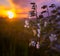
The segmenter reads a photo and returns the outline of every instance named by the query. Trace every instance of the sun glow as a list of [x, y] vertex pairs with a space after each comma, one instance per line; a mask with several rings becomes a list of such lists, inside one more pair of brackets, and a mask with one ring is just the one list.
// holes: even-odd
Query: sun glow
[[[1, 17], [8, 18], [8, 19], [13, 19], [14, 18], [14, 19], [18, 19], [18, 18], [27, 18], [28, 17], [28, 9], [26, 11], [20, 8], [19, 9], [15, 9], [15, 8], [4, 8], [4, 7], [0, 7], [0, 15]], [[26, 12], [27, 11], [27, 12]]]
[[10, 19], [14, 18], [15, 14], [14, 16], [14, 12], [11, 11], [7, 11], [7, 15], [9, 19]]

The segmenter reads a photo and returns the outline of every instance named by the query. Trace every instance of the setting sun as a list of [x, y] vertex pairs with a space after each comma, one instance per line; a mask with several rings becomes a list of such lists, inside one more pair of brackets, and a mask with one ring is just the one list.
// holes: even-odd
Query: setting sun
[[8, 16], [10, 19], [14, 18], [14, 12], [10, 11], [7, 11]]

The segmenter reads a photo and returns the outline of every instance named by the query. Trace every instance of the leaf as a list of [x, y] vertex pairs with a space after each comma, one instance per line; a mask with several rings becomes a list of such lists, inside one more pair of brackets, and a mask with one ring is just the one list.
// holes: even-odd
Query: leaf
[[34, 9], [35, 11], [36, 8], [34, 4], [32, 7], [32, 9]]
[[53, 10], [50, 12], [55, 13], [57, 12], [57, 10]]
[[33, 2], [31, 3], [29, 4], [36, 4]]
[[56, 15], [52, 15], [52, 17], [51, 15], [52, 19], [56, 18]]
[[47, 5], [45, 5], [40, 8], [44, 9], [47, 8]]
[[43, 18], [43, 15], [39, 15], [39, 18]]
[[52, 5], [48, 7], [54, 8], [55, 6], [55, 4], [50, 4]]
[[60, 10], [60, 7], [59, 7], [56, 9]]
[[48, 12], [46, 11], [42, 11], [41, 14]]
[[58, 12], [57, 15], [60, 15], [60, 12]]
[[35, 16], [35, 14], [36, 16], [35, 11], [30, 11], [31, 16]]

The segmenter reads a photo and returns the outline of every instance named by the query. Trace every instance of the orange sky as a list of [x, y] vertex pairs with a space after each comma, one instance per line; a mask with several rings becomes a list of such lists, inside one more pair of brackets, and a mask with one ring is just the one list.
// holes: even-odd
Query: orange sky
[[4, 16], [5, 18], [6, 14], [6, 13], [9, 9], [9, 11], [13, 11], [16, 15], [16, 17], [23, 18], [29, 17], [28, 16], [29, 8], [27, 7], [23, 8], [22, 6], [14, 4], [12, 1], [13, 0], [1, 0], [0, 5], [0, 16]]
[[[0, 16], [3, 16], [1, 15], [6, 16], [6, 11], [8, 10], [12, 10], [15, 14], [16, 12], [16, 16], [21, 18], [22, 17], [28, 17], [28, 12], [30, 11], [31, 5], [30, 7], [30, 2], [35, 1], [37, 3], [38, 7], [42, 7], [41, 6], [41, 5], [46, 4], [50, 5], [48, 4], [53, 3], [57, 3], [58, 2], [59, 4], [60, 0], [0, 0]], [[42, 9], [38, 8], [38, 11], [42, 11], [40, 10]], [[48, 2], [48, 3], [47, 4], [47, 2]]]
[[6, 12], [9, 11], [11, 11], [16, 14], [16, 17], [27, 17], [28, 15], [27, 16], [29, 9], [28, 11], [28, 7], [27, 9], [25, 8], [26, 9], [18, 8], [20, 9], [12, 8], [7, 8], [3, 6], [0, 6], [0, 16], [6, 16]]

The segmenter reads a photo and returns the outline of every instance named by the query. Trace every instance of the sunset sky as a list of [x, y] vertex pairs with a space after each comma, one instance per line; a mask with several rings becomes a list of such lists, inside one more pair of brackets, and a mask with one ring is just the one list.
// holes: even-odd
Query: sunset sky
[[32, 1], [36, 2], [36, 3], [38, 7], [38, 11], [41, 11], [41, 6], [47, 4], [45, 5], [49, 5], [53, 3], [57, 5], [60, 5], [60, 0], [0, 0], [0, 16], [4, 15], [4, 17], [7, 10], [12, 10], [15, 14], [16, 12], [16, 16], [19, 17], [28, 17], [28, 13], [31, 7], [30, 2], [34, 2]]

